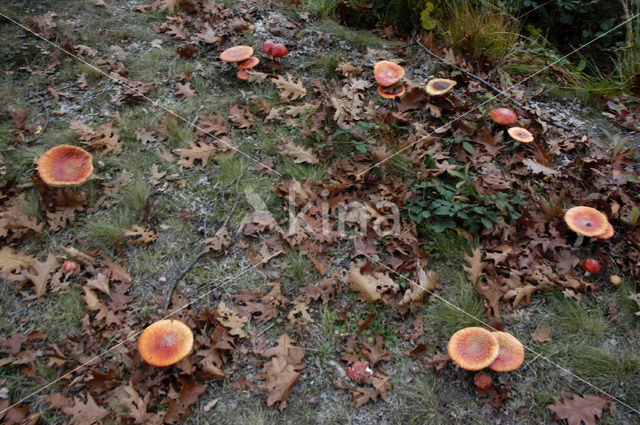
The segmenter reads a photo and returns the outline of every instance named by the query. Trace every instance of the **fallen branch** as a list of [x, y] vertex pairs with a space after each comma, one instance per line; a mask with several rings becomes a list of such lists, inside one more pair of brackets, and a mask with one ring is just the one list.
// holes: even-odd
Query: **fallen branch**
[[[416, 39], [416, 43], [429, 55], [441, 62], [457, 70], [479, 82], [491, 90], [498, 95], [506, 95], [508, 90], [502, 90], [479, 76], [463, 69], [441, 57], [437, 55], [421, 43], [419, 39]], [[539, 115], [539, 118], [552, 125], [567, 131], [573, 131], [564, 125]], [[519, 108], [526, 110], [528, 109], [521, 103], [511, 97], [507, 97], [507, 100]]]
[[[164, 312], [168, 310], [171, 300], [172, 295], [178, 282], [182, 280], [184, 277], [203, 256], [207, 251], [206, 247], [203, 247], [198, 253], [184, 269], [171, 281], [165, 301], [164, 308], [160, 311]], [[224, 223], [220, 226], [219, 230], [224, 228], [228, 223], [235, 210], [236, 207], [239, 201], [239, 183], [242, 175], [235, 180], [236, 196], [236, 200], [226, 217]], [[222, 196], [224, 201], [224, 194], [227, 187], [233, 184], [233, 181], [222, 188]], [[205, 240], [206, 238], [206, 228], [205, 229]], [[206, 220], [204, 225], [206, 226]]]

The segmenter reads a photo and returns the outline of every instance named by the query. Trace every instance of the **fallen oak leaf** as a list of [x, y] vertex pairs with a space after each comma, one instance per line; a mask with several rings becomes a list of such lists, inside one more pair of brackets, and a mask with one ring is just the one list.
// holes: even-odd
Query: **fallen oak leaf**
[[59, 265], [57, 257], [50, 253], [49, 253], [45, 262], [36, 262], [30, 265], [30, 272], [25, 273], [25, 277], [31, 281], [34, 284], [36, 296], [40, 297], [45, 294], [47, 286], [53, 272], [55, 272]]
[[124, 230], [124, 236], [131, 239], [131, 243], [135, 245], [135, 244], [142, 243], [146, 246], [150, 243], [158, 239], [158, 237], [153, 230], [147, 230], [145, 227], [137, 225], [133, 225], [131, 230]]
[[191, 88], [190, 83], [188, 80], [185, 84], [178, 82], [175, 85], [176, 91], [176, 95], [182, 95], [184, 100], [185, 99], [191, 98], [196, 96], [196, 95], [195, 91]]
[[19, 273], [23, 270], [31, 266], [36, 260], [35, 258], [25, 254], [17, 252], [12, 247], [4, 246], [0, 251], [0, 272], [4, 275], [9, 275], [13, 273]]
[[580, 425], [584, 422], [585, 425], [596, 425], [596, 418], [601, 419], [604, 412], [609, 406], [611, 399], [607, 396], [598, 396], [592, 395], [580, 396], [574, 393], [562, 393], [562, 399], [553, 397], [554, 403], [546, 407], [554, 412], [555, 419], [566, 419], [569, 425]]
[[487, 263], [483, 262], [483, 254], [479, 247], [477, 247], [472, 250], [472, 255], [470, 256], [465, 253], [464, 258], [465, 262], [467, 262], [468, 266], [463, 266], [469, 280], [476, 287], [479, 278], [483, 275], [483, 271]]
[[388, 292], [395, 293], [400, 289], [399, 285], [392, 280], [389, 276], [390, 275], [377, 272], [371, 275], [364, 275], [360, 273], [359, 267], [354, 264], [352, 264], [349, 272], [346, 277], [351, 289], [357, 292], [364, 301], [368, 303], [374, 303], [382, 300], [382, 295]]
[[62, 408], [62, 412], [67, 415], [71, 416], [69, 423], [71, 425], [84, 425], [96, 423], [101, 423], [102, 419], [108, 416], [109, 411], [97, 405], [95, 401], [89, 392], [87, 392], [87, 400], [85, 404], [79, 396], [74, 397], [73, 405]]
[[283, 144], [278, 146], [278, 149], [281, 154], [287, 155], [293, 157], [295, 163], [301, 163], [318, 164], [319, 160], [312, 148], [306, 148], [292, 141], [288, 141]]
[[144, 399], [140, 396], [134, 387], [132, 381], [130, 380], [128, 385], [121, 387], [122, 391], [117, 392], [116, 399], [127, 411], [126, 417], [127, 416], [134, 420], [134, 424], [144, 424], [152, 414], [147, 412], [148, 405], [150, 401], [151, 394], [147, 392], [144, 397]]
[[299, 79], [297, 83], [294, 83], [293, 78], [290, 74], [287, 74], [287, 78], [281, 75], [277, 78], [271, 80], [276, 86], [279, 91], [281, 98], [293, 100], [304, 97], [308, 93], [304, 87], [301, 79]]

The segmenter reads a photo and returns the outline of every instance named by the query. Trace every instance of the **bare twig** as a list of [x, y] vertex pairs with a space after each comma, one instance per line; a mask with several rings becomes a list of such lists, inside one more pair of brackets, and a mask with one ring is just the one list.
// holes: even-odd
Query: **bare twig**
[[[184, 277], [203, 256], [208, 251], [204, 246], [185, 268], [171, 281], [162, 311], [168, 310], [170, 303], [172, 294], [178, 282], [182, 280]], [[219, 229], [224, 228], [228, 223], [235, 210], [236, 207], [239, 201], [239, 185], [242, 175], [241, 175], [235, 180], [236, 186], [236, 200], [230, 211], [227, 215], [224, 222]], [[234, 183], [233, 180], [232, 182], [224, 186], [222, 192], [223, 197], [227, 187]], [[205, 217], [205, 227], [206, 225], [206, 215]], [[205, 231], [205, 239], [206, 237], [206, 229]]]
[[[435, 54], [417, 39], [416, 40], [416, 44], [418, 45], [429, 55], [443, 63], [450, 66], [481, 83], [490, 89], [495, 93], [499, 95], [506, 95], [505, 90], [502, 90], [477, 75], [463, 69], [441, 57]], [[539, 118], [552, 125], [567, 131], [573, 131], [564, 125], [539, 115]], [[516, 106], [527, 111], [527, 108], [521, 103], [511, 97], [507, 97], [507, 100]]]

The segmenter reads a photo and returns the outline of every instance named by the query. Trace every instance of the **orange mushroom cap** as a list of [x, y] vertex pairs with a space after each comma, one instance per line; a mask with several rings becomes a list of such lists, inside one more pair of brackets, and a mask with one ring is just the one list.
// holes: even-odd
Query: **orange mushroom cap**
[[400, 97], [404, 95], [406, 91], [405, 87], [402, 83], [397, 89], [397, 90], [390, 93], [384, 91], [385, 87], [381, 85], [378, 86], [378, 94], [384, 98], [389, 99], [395, 99], [396, 97]]
[[50, 149], [41, 156], [38, 162], [38, 173], [41, 179], [49, 186], [75, 186], [84, 183], [90, 176], [93, 172], [92, 155], [80, 147], [69, 145], [59, 145]]
[[156, 322], [147, 327], [143, 332], [138, 342], [138, 349], [141, 357], [148, 363], [154, 366], [168, 366], [176, 363], [188, 355], [192, 348], [193, 344], [193, 333], [187, 325], [178, 320], [165, 319]]
[[583, 206], [576, 206], [566, 211], [564, 217], [565, 221], [570, 229], [581, 235], [589, 237], [594, 237], [601, 235], [607, 231], [609, 223], [606, 215], [594, 208]]
[[499, 353], [495, 360], [489, 365], [489, 369], [499, 372], [505, 372], [517, 369], [522, 363], [524, 359], [524, 348], [520, 341], [512, 335], [506, 332], [493, 332], [499, 344]]
[[237, 66], [241, 69], [249, 69], [254, 67], [260, 62], [258, 58], [253, 56], [243, 61], [238, 63]]
[[530, 143], [534, 141], [533, 134], [526, 129], [521, 127], [512, 127], [507, 130], [510, 137], [515, 140], [522, 143]]
[[385, 87], [393, 85], [397, 83], [401, 80], [405, 73], [404, 68], [398, 64], [388, 61], [378, 61], [374, 67], [374, 78], [381, 86]]
[[440, 78], [436, 78], [429, 81], [426, 85], [425, 89], [428, 95], [437, 97], [445, 95], [453, 89], [457, 83], [456, 81], [447, 79]]
[[611, 223], [607, 223], [607, 230], [603, 233], [599, 235], [595, 236], [598, 239], [605, 240], [611, 238], [614, 234], [614, 229]]
[[253, 48], [249, 46], [239, 45], [227, 49], [220, 54], [220, 59], [225, 62], [241, 62], [246, 60], [250, 58], [253, 54]]
[[448, 353], [453, 362], [461, 368], [468, 370], [480, 370], [490, 365], [496, 358], [499, 352], [499, 344], [497, 339], [492, 332], [480, 327], [469, 327], [457, 331], [451, 338], [448, 344]]
[[245, 70], [242, 69], [238, 71], [236, 75], [238, 79], [246, 81], [248, 80], [250, 76]]
[[494, 109], [490, 112], [490, 116], [493, 121], [500, 125], [506, 126], [510, 126], [516, 124], [518, 120], [518, 117], [516, 113], [510, 109], [502, 107]]

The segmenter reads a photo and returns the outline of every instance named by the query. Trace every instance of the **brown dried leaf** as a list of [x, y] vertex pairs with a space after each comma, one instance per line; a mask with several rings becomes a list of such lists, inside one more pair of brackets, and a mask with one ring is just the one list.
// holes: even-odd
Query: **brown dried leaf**
[[9, 275], [15, 273], [19, 273], [23, 270], [31, 266], [36, 260], [35, 258], [25, 254], [17, 253], [12, 247], [4, 246], [0, 251], [0, 272], [4, 275]]
[[205, 252], [213, 251], [216, 252], [221, 252], [227, 249], [231, 244], [231, 237], [226, 226], [217, 231], [214, 237], [208, 238], [203, 241]]
[[350, 283], [350, 288], [358, 293], [365, 302], [370, 303], [374, 303], [382, 300], [382, 295], [387, 292], [396, 293], [399, 289], [399, 285], [394, 282], [389, 276], [390, 275], [377, 272], [371, 275], [364, 275], [360, 273], [359, 267], [354, 264], [353, 263], [346, 277], [347, 282]]
[[246, 104], [242, 106], [236, 105], [230, 106], [229, 111], [229, 119], [236, 127], [241, 128], [249, 128], [254, 123], [254, 119]]
[[539, 326], [532, 335], [533, 340], [540, 343], [551, 341], [551, 329], [549, 325], [548, 324], [544, 324], [540, 326]]
[[217, 308], [217, 312], [216, 317], [222, 325], [229, 329], [230, 329], [230, 334], [243, 338], [248, 336], [246, 332], [243, 330], [244, 324], [248, 322], [249, 318], [245, 317], [240, 317], [236, 308], [229, 309], [224, 302], [220, 302]]
[[218, 146], [213, 144], [205, 144], [201, 142], [195, 143], [191, 141], [187, 141], [191, 148], [187, 149], [180, 149], [176, 150], [180, 157], [178, 164], [188, 168], [195, 167], [195, 160], [200, 160], [203, 167], [207, 165], [210, 156], [219, 151]]
[[176, 95], [180, 95], [183, 96], [183, 99], [187, 99], [193, 97], [197, 96], [196, 95], [195, 91], [191, 88], [190, 84], [191, 83], [187, 81], [185, 84], [178, 82], [175, 85], [176, 91]]
[[144, 399], [140, 396], [134, 387], [132, 381], [130, 380], [128, 386], [121, 386], [122, 391], [116, 392], [116, 397], [121, 406], [125, 408], [128, 411], [126, 415], [127, 416], [134, 420], [134, 424], [145, 424], [146, 422], [152, 414], [147, 412], [148, 405], [151, 397], [151, 394], [147, 392], [144, 397]]
[[463, 258], [467, 262], [468, 266], [463, 266], [463, 268], [466, 272], [469, 280], [474, 286], [477, 285], [478, 279], [483, 275], [483, 271], [487, 263], [483, 262], [483, 254], [478, 246], [472, 250], [472, 256], [465, 254]]
[[587, 395], [583, 397], [573, 393], [562, 393], [562, 399], [554, 397], [554, 404], [546, 406], [554, 412], [554, 416], [557, 420], [566, 419], [569, 425], [596, 425], [596, 419], [602, 418], [603, 413], [609, 406], [611, 399], [606, 396]]
[[125, 237], [130, 238], [132, 244], [136, 244], [143, 243], [145, 247], [150, 243], [158, 239], [158, 237], [153, 230], [147, 230], [145, 227], [137, 225], [133, 225], [131, 230], [124, 230], [123, 232]]
[[314, 149], [309, 148], [299, 145], [292, 141], [288, 141], [283, 144], [278, 146], [278, 149], [281, 154], [287, 155], [293, 157], [295, 163], [303, 163], [318, 164], [319, 160], [313, 150]]
[[307, 92], [303, 85], [302, 80], [299, 79], [297, 83], [293, 83], [293, 77], [289, 74], [287, 74], [287, 79], [281, 75], [277, 78], [271, 80], [276, 86], [280, 93], [281, 99], [288, 99], [293, 100], [304, 97], [307, 93]]
[[59, 264], [57, 257], [50, 253], [49, 253], [45, 262], [38, 262], [31, 264], [30, 271], [25, 274], [25, 277], [32, 281], [35, 287], [35, 292], [37, 297], [40, 297], [45, 294], [47, 286], [52, 274], [58, 268]]
[[65, 407], [61, 410], [65, 414], [71, 416], [69, 423], [71, 425], [84, 425], [96, 423], [100, 423], [109, 413], [109, 411], [97, 405], [91, 394], [87, 392], [87, 400], [85, 404], [79, 396], [74, 397], [74, 402], [72, 406]]

